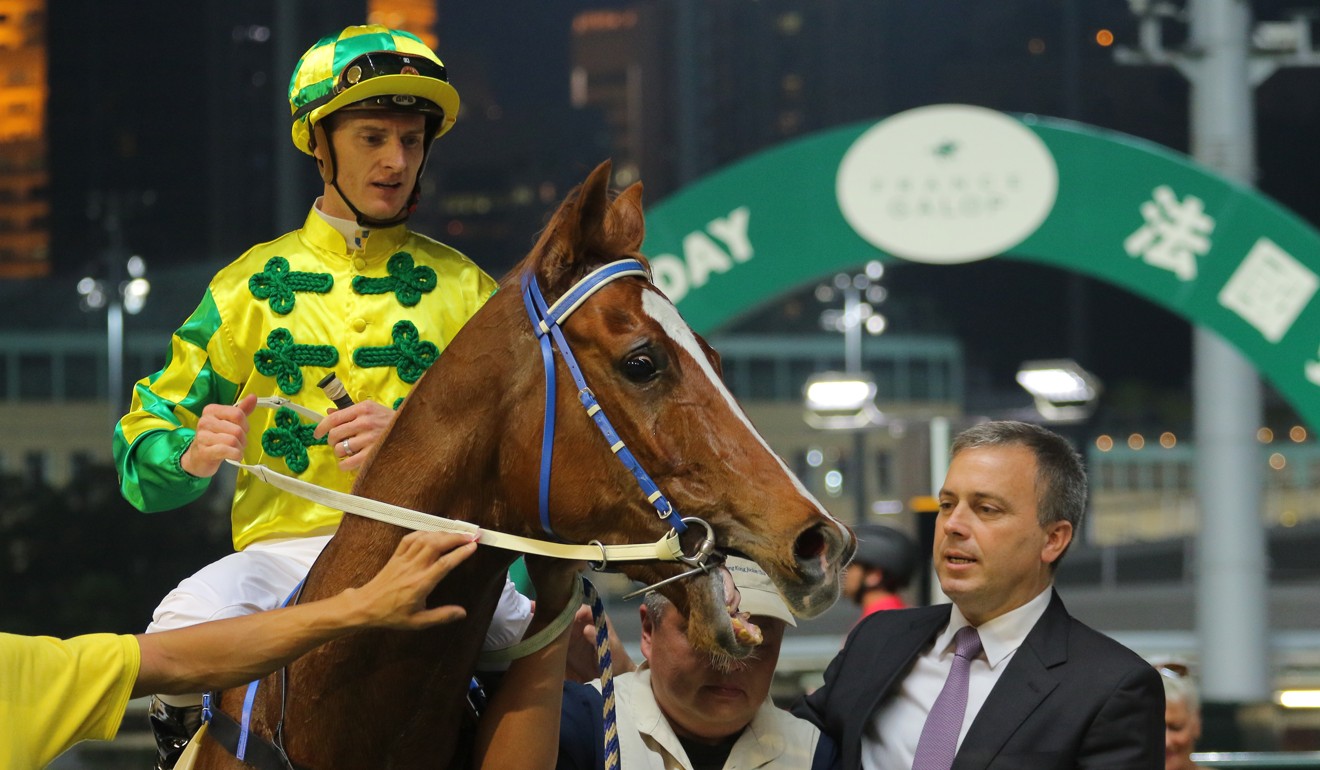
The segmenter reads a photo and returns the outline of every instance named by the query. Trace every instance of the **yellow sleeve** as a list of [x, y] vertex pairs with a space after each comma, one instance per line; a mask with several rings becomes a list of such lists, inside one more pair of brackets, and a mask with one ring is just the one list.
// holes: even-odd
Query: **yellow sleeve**
[[43, 768], [73, 744], [83, 740], [110, 740], [117, 734], [140, 666], [140, 647], [132, 635], [95, 634], [64, 640], [47, 637], [31, 637], [0, 633], [0, 710], [0, 768]]

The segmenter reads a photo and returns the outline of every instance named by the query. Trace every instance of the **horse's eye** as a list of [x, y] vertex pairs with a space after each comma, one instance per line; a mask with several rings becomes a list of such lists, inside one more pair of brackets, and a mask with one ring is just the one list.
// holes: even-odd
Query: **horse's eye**
[[630, 380], [637, 383], [647, 382], [655, 378], [658, 372], [655, 362], [650, 355], [643, 353], [636, 353], [628, 357], [623, 364], [623, 370], [626, 377]]

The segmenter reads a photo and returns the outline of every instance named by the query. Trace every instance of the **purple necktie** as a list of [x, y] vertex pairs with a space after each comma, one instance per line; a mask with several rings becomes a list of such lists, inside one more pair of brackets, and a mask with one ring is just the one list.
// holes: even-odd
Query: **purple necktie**
[[949, 770], [954, 759], [967, 705], [970, 662], [981, 654], [982, 646], [976, 629], [966, 625], [954, 634], [955, 656], [947, 679], [928, 716], [920, 736], [914, 757], [913, 770]]

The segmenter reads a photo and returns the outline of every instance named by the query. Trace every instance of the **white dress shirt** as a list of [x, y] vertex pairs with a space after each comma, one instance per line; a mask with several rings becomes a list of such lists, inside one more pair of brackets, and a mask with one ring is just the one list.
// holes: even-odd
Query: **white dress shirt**
[[[893, 695], [876, 709], [863, 733], [862, 746], [862, 767], [866, 770], [890, 770], [912, 767], [917, 743], [929, 712], [942, 689], [952, 664], [954, 634], [963, 627], [970, 625], [955, 604], [947, 625], [917, 658], [914, 665]], [[977, 627], [983, 648], [981, 655], [971, 662], [967, 706], [958, 742], [959, 747], [990, 692], [1027, 635], [1044, 614], [1051, 597], [1051, 586], [1022, 606]]]

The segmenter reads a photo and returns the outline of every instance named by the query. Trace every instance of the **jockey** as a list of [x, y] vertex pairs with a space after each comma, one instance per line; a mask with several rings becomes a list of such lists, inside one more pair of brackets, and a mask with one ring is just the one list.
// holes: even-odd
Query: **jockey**
[[918, 564], [918, 549], [912, 539], [901, 531], [884, 525], [867, 523], [854, 527], [857, 548], [843, 575], [843, 593], [861, 608], [860, 619], [878, 611], [907, 607], [899, 593], [908, 585], [916, 572]]
[[[216, 274], [197, 308], [173, 336], [164, 369], [136, 383], [131, 408], [115, 429], [114, 450], [123, 495], [144, 513], [176, 508], [200, 497], [226, 459], [264, 465], [327, 488], [348, 492], [357, 472], [382, 437], [403, 397], [459, 330], [496, 290], [496, 283], [464, 255], [405, 227], [418, 199], [420, 177], [432, 143], [452, 127], [460, 104], [440, 58], [415, 36], [376, 25], [350, 27], [313, 45], [296, 64], [289, 87], [293, 144], [315, 158], [324, 185], [301, 229], [252, 248]], [[183, 581], [157, 607], [148, 634], [276, 607], [294, 590], [339, 524], [342, 512], [280, 492], [245, 473], [239, 473], [231, 511], [234, 552]], [[199, 722], [200, 698], [155, 698], [150, 713], [160, 751], [159, 767], [170, 768]], [[507, 582], [486, 641], [488, 649], [506, 646], [520, 638], [530, 617], [530, 603]], [[315, 384], [334, 370], [356, 404], [337, 410]], [[328, 417], [309, 422], [288, 408], [259, 408], [258, 397], [283, 396]]]

